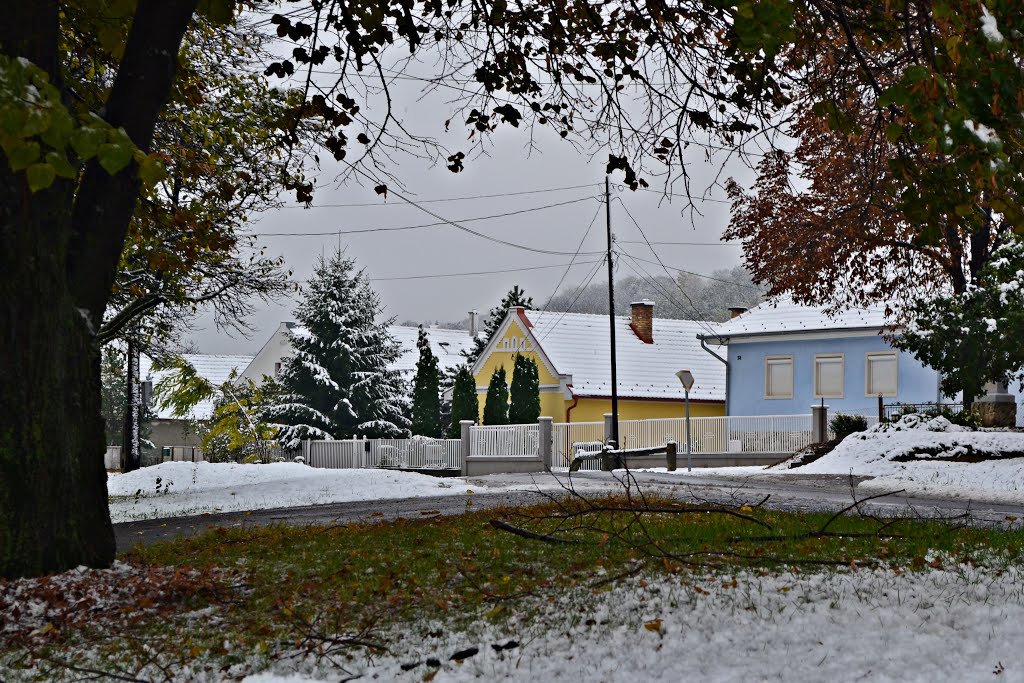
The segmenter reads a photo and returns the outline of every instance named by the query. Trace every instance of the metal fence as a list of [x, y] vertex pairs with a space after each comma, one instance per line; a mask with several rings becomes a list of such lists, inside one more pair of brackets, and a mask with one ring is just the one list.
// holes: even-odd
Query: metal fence
[[[556, 468], [568, 468], [573, 457], [579, 452], [593, 452], [601, 449], [605, 439], [604, 430], [604, 422], [585, 422], [581, 423], [556, 423], [552, 425], [552, 458], [551, 467]], [[600, 462], [587, 461], [582, 469], [600, 469]]]
[[304, 442], [303, 453], [306, 463], [313, 467], [336, 469], [386, 468], [417, 469], [462, 469], [461, 439], [437, 439], [413, 438], [409, 439], [362, 439]]
[[[935, 415], [958, 414], [964, 411], [964, 405], [961, 403], [930, 403], [916, 404], [896, 403], [894, 404], [885, 404], [882, 408], [882, 413], [881, 417], [886, 421], [890, 421], [906, 414], [917, 413], [928, 415]], [[878, 419], [876, 416], [876, 424]]]
[[475, 426], [470, 429], [470, 455], [493, 456], [524, 456], [539, 455], [539, 426], [535, 424], [524, 424], [526, 425]]

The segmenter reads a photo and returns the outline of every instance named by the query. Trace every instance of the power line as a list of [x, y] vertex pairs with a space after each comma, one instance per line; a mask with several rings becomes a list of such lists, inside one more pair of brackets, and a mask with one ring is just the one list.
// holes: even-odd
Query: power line
[[442, 278], [509, 273], [538, 270], [544, 269], [559, 268], [565, 266], [571, 267], [581, 265], [589, 265], [595, 263], [602, 263], [603, 259], [596, 261], [587, 261], [564, 264], [557, 264], [496, 270], [438, 274], [430, 274], [422, 275], [369, 278], [370, 282], [385, 281], [412, 280]]
[[713, 281], [738, 287], [742, 287], [756, 290], [759, 288], [755, 285], [750, 285], [691, 271], [667, 265], [657, 262], [631, 255], [623, 251], [623, 254], [637, 261], [655, 265], [659, 265], [667, 269]]
[[569, 313], [594, 278], [600, 270], [602, 264], [604, 263], [605, 259], [600, 259], [584, 279], [575, 292], [575, 296], [567, 307], [568, 310], [562, 312], [558, 318], [545, 332], [538, 340], [538, 343], [542, 342], [560, 323], [565, 316]]
[[[662, 286], [652, 275], [642, 268], [639, 264], [635, 267], [626, 260], [625, 265], [639, 277], [653, 287], [666, 298], [667, 301], [683, 311], [689, 309], [690, 313], [697, 318], [692, 321], [697, 323], [712, 334], [714, 334], [714, 330], [710, 323], [703, 318], [690, 299], [686, 296], [689, 306], [683, 304], [676, 299], [667, 291]], [[636, 262], [635, 257], [625, 253], [620, 253], [629, 259]]]
[[[402, 226], [365, 228], [343, 229], [331, 231], [309, 232], [291, 232], [287, 233], [279, 232], [249, 233], [251, 236], [262, 237], [292, 237], [333, 236], [347, 234], [358, 234], [412, 230], [450, 225], [454, 222], [443, 218], [441, 221], [432, 223]], [[587, 201], [594, 200], [594, 197], [583, 197], [575, 199], [547, 205], [490, 215], [460, 219], [461, 222], [469, 222], [489, 220], [559, 207]], [[497, 241], [501, 241], [483, 234], [470, 231], [480, 236]], [[549, 252], [567, 255], [573, 252]]]
[[735, 246], [742, 247], [742, 242], [698, 242], [676, 241], [656, 241], [628, 240], [616, 240], [616, 242], [623, 244], [637, 244], [660, 245], [687, 246]]
[[[458, 222], [448, 219], [416, 202], [397, 191], [392, 191], [392, 194], [423, 212], [458, 229], [483, 239], [515, 248], [536, 253], [556, 255], [573, 255], [573, 252], [539, 249], [493, 237], [464, 226]], [[354, 172], [375, 183], [379, 181], [365, 171], [350, 162], [343, 162]], [[594, 252], [592, 255], [602, 252]]]
[[[479, 199], [508, 197], [557, 192], [596, 187], [596, 183], [578, 185], [555, 188], [528, 190], [505, 193], [486, 194], [455, 197], [428, 199], [420, 199], [419, 202], [424, 204], [474, 200]], [[295, 209], [338, 208], [373, 207], [388, 207], [399, 206], [401, 204], [377, 202], [359, 203], [319, 204], [308, 207], [296, 205], [286, 205], [280, 208]]]
[[599, 204], [583, 235], [578, 245], [575, 253], [566, 270], [556, 285], [552, 293], [548, 298], [548, 303], [556, 296], [559, 289], [564, 282], [575, 259], [579, 254], [585, 241], [593, 227], [599, 214], [602, 206]]

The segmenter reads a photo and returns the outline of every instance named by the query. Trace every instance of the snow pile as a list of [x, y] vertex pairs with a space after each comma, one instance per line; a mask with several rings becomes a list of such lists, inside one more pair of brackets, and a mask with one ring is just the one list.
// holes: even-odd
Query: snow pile
[[858, 486], [858, 492], [869, 493], [906, 489], [907, 494], [1012, 503], [1024, 501], [1024, 433], [1008, 431], [973, 431], [953, 424], [944, 418], [907, 415], [897, 422], [877, 425], [866, 431], [846, 437], [832, 452], [809, 464], [786, 472], [802, 474], [850, 474], [876, 477]]
[[933, 558], [943, 569], [909, 572], [887, 568], [849, 572], [784, 573], [766, 576], [754, 572], [693, 578], [638, 578], [607, 591], [570, 590], [551, 603], [543, 602], [492, 625], [482, 621], [461, 629], [444, 622], [421, 624], [384, 639], [393, 649], [389, 654], [344, 664], [353, 671], [342, 671], [308, 661], [295, 669], [251, 675], [244, 683], [334, 681], [354, 673], [362, 680], [509, 681], [593, 680], [598, 681], [892, 681], [985, 680], [1005, 671], [1007, 680], [1021, 680], [1024, 674], [1018, 646], [1024, 639], [1024, 599], [1020, 587], [1024, 574], [1018, 566], [1000, 571]]
[[472, 492], [464, 479], [440, 478], [416, 473], [371, 469], [336, 470], [313, 468], [295, 463], [278, 463], [263, 465], [246, 465], [230, 463], [209, 463], [168, 462], [107, 478], [112, 522], [218, 512], [229, 512], [313, 505], [342, 502], [463, 494]]

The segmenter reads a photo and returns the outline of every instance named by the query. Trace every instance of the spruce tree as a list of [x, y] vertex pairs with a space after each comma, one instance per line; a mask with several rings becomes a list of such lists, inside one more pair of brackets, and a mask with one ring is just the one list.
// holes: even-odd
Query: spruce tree
[[483, 425], [509, 425], [509, 395], [505, 370], [502, 365], [493, 373], [488, 387], [483, 414]]
[[460, 421], [465, 420], [471, 420], [475, 423], [479, 422], [479, 407], [476, 389], [476, 381], [467, 366], [462, 366], [458, 370], [454, 380], [451, 411], [451, 421], [448, 434], [452, 438], [461, 438], [461, 433]]
[[376, 321], [381, 306], [379, 298], [353, 260], [338, 250], [326, 260], [320, 259], [295, 314], [301, 327], [291, 332], [293, 355], [285, 360], [279, 380], [283, 388], [283, 398], [267, 410], [267, 421], [280, 425], [279, 439], [286, 448], [297, 448], [302, 439], [342, 439], [360, 434], [372, 438], [393, 438], [407, 435], [409, 422], [405, 415], [408, 404], [406, 384], [397, 371], [389, 368], [401, 355], [400, 345], [387, 331], [391, 320]]
[[536, 424], [540, 415], [539, 374], [536, 362], [532, 358], [519, 354], [515, 354], [514, 365], [510, 393], [509, 420], [510, 424]]
[[520, 306], [527, 310], [534, 310], [533, 297], [527, 297], [524, 290], [516, 284], [505, 296], [498, 306], [491, 309], [483, 324], [482, 334], [476, 337], [473, 348], [466, 354], [468, 365], [472, 366], [482, 353], [487, 344], [501, 324], [510, 308]]
[[438, 361], [430, 348], [427, 334], [421, 325], [418, 334], [417, 344], [419, 355], [413, 384], [412, 427], [412, 434], [436, 438], [441, 437], [441, 409]]

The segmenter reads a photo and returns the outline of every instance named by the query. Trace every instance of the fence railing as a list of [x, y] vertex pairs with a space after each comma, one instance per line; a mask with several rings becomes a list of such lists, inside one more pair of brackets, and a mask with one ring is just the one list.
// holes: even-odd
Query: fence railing
[[523, 424], [525, 425], [475, 426], [470, 429], [470, 456], [530, 456], [539, 454], [539, 426], [535, 424]]
[[[913, 413], [919, 413], [927, 415], [939, 415], [944, 413], [951, 414], [958, 414], [964, 411], [964, 405], [961, 403], [923, 403], [917, 404], [896, 403], [892, 404], [885, 404], [882, 408], [882, 418], [889, 421], [898, 416]], [[879, 422], [877, 416], [875, 422]]]
[[389, 468], [418, 469], [462, 469], [461, 439], [435, 439], [413, 438], [409, 439], [381, 439], [321, 441], [304, 442], [303, 453], [306, 463], [313, 467], [334, 469]]
[[[798, 415], [698, 417], [690, 419], [691, 453], [791, 453], [810, 444], [812, 431], [811, 414]], [[666, 418], [660, 419], [619, 421], [620, 447], [628, 449], [656, 447], [670, 440], [676, 441], [684, 452], [686, 447], [686, 418]]]
[[[592, 452], [601, 448], [605, 439], [604, 422], [585, 422], [581, 423], [556, 423], [552, 425], [552, 459], [551, 466], [555, 468], [568, 468], [576, 452]], [[585, 461], [583, 469], [600, 469], [600, 462]]]

